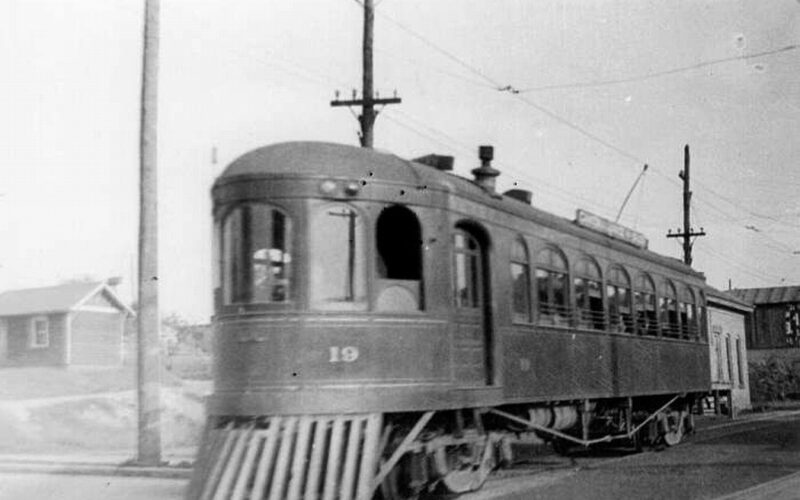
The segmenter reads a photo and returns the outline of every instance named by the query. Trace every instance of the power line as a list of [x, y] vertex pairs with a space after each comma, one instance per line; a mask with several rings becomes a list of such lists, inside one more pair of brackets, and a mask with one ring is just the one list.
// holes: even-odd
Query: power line
[[706, 67], [734, 61], [758, 58], [777, 54], [798, 49], [800, 45], [795, 44], [791, 44], [780, 48], [755, 53], [716, 59], [685, 66], [629, 77], [614, 79], [589, 81], [561, 84], [553, 84], [519, 89], [518, 92], [525, 93], [554, 90], [587, 88], [629, 83], [642, 81], [699, 69]]

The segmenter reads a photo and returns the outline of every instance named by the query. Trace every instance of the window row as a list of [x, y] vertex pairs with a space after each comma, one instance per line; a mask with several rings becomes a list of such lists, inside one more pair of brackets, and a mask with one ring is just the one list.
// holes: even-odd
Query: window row
[[548, 246], [539, 251], [534, 259], [532, 281], [530, 272], [531, 266], [526, 243], [520, 238], [513, 243], [510, 255], [510, 271], [512, 282], [512, 309], [514, 321], [528, 323], [535, 319], [537, 323], [644, 335], [691, 339], [697, 339], [704, 335], [705, 307], [702, 292], [697, 296], [690, 286], [675, 283], [668, 278], [660, 278], [658, 288], [652, 276], [645, 272], [639, 272], [633, 281], [623, 265], [615, 264], [608, 268], [604, 279], [599, 265], [590, 255], [581, 256], [570, 269], [563, 253], [556, 246]]

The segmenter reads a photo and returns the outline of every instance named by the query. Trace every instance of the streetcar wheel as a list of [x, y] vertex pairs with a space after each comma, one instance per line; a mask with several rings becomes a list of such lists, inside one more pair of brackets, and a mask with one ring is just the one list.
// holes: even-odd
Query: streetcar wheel
[[[410, 479], [404, 466], [406, 459], [401, 459], [395, 467], [391, 469], [381, 484], [380, 489], [383, 500], [415, 500], [419, 498], [420, 492], [409, 487]], [[386, 461], [381, 460], [381, 465]]]

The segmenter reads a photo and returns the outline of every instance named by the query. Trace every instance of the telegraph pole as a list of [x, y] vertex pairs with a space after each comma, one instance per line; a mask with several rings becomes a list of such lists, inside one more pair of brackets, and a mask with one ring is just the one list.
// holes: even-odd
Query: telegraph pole
[[138, 293], [137, 374], [138, 426], [138, 448], [137, 463], [144, 465], [159, 465], [161, 461], [160, 406], [160, 380], [158, 277], [157, 216], [157, 92], [159, 25], [159, 0], [145, 0], [145, 8], [141, 108], [140, 153], [140, 205]]
[[360, 141], [362, 147], [373, 148], [374, 136], [373, 130], [377, 113], [374, 106], [400, 103], [401, 99], [395, 95], [391, 98], [379, 98], [374, 94], [373, 83], [373, 39], [374, 11], [373, 0], [364, 0], [363, 52], [362, 63], [363, 72], [362, 77], [362, 98], [358, 100], [354, 92], [351, 100], [339, 100], [337, 91], [335, 100], [331, 102], [331, 106], [362, 106], [362, 112], [359, 119], [361, 127]]
[[684, 170], [679, 173], [679, 177], [683, 180], [683, 231], [678, 230], [675, 234], [669, 229], [667, 236], [669, 238], [683, 238], [684, 263], [691, 266], [692, 262], [692, 238], [706, 235], [702, 226], [699, 232], [695, 232], [690, 225], [690, 221], [691, 199], [692, 193], [690, 189], [690, 159], [689, 144], [684, 147]]

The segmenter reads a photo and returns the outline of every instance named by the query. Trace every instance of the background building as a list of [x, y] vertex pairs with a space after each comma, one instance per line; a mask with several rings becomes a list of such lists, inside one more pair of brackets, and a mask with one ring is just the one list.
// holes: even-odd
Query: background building
[[113, 365], [123, 362], [122, 340], [124, 320], [134, 312], [119, 299], [112, 288], [105, 282], [73, 283], [50, 287], [9, 291], [0, 294], [0, 366], [57, 366], [80, 365]]
[[707, 292], [708, 312], [708, 326], [710, 357], [710, 367], [712, 390], [716, 394], [728, 396], [735, 412], [751, 408], [746, 337], [747, 325], [751, 322], [752, 306], [727, 293], [711, 289]]

